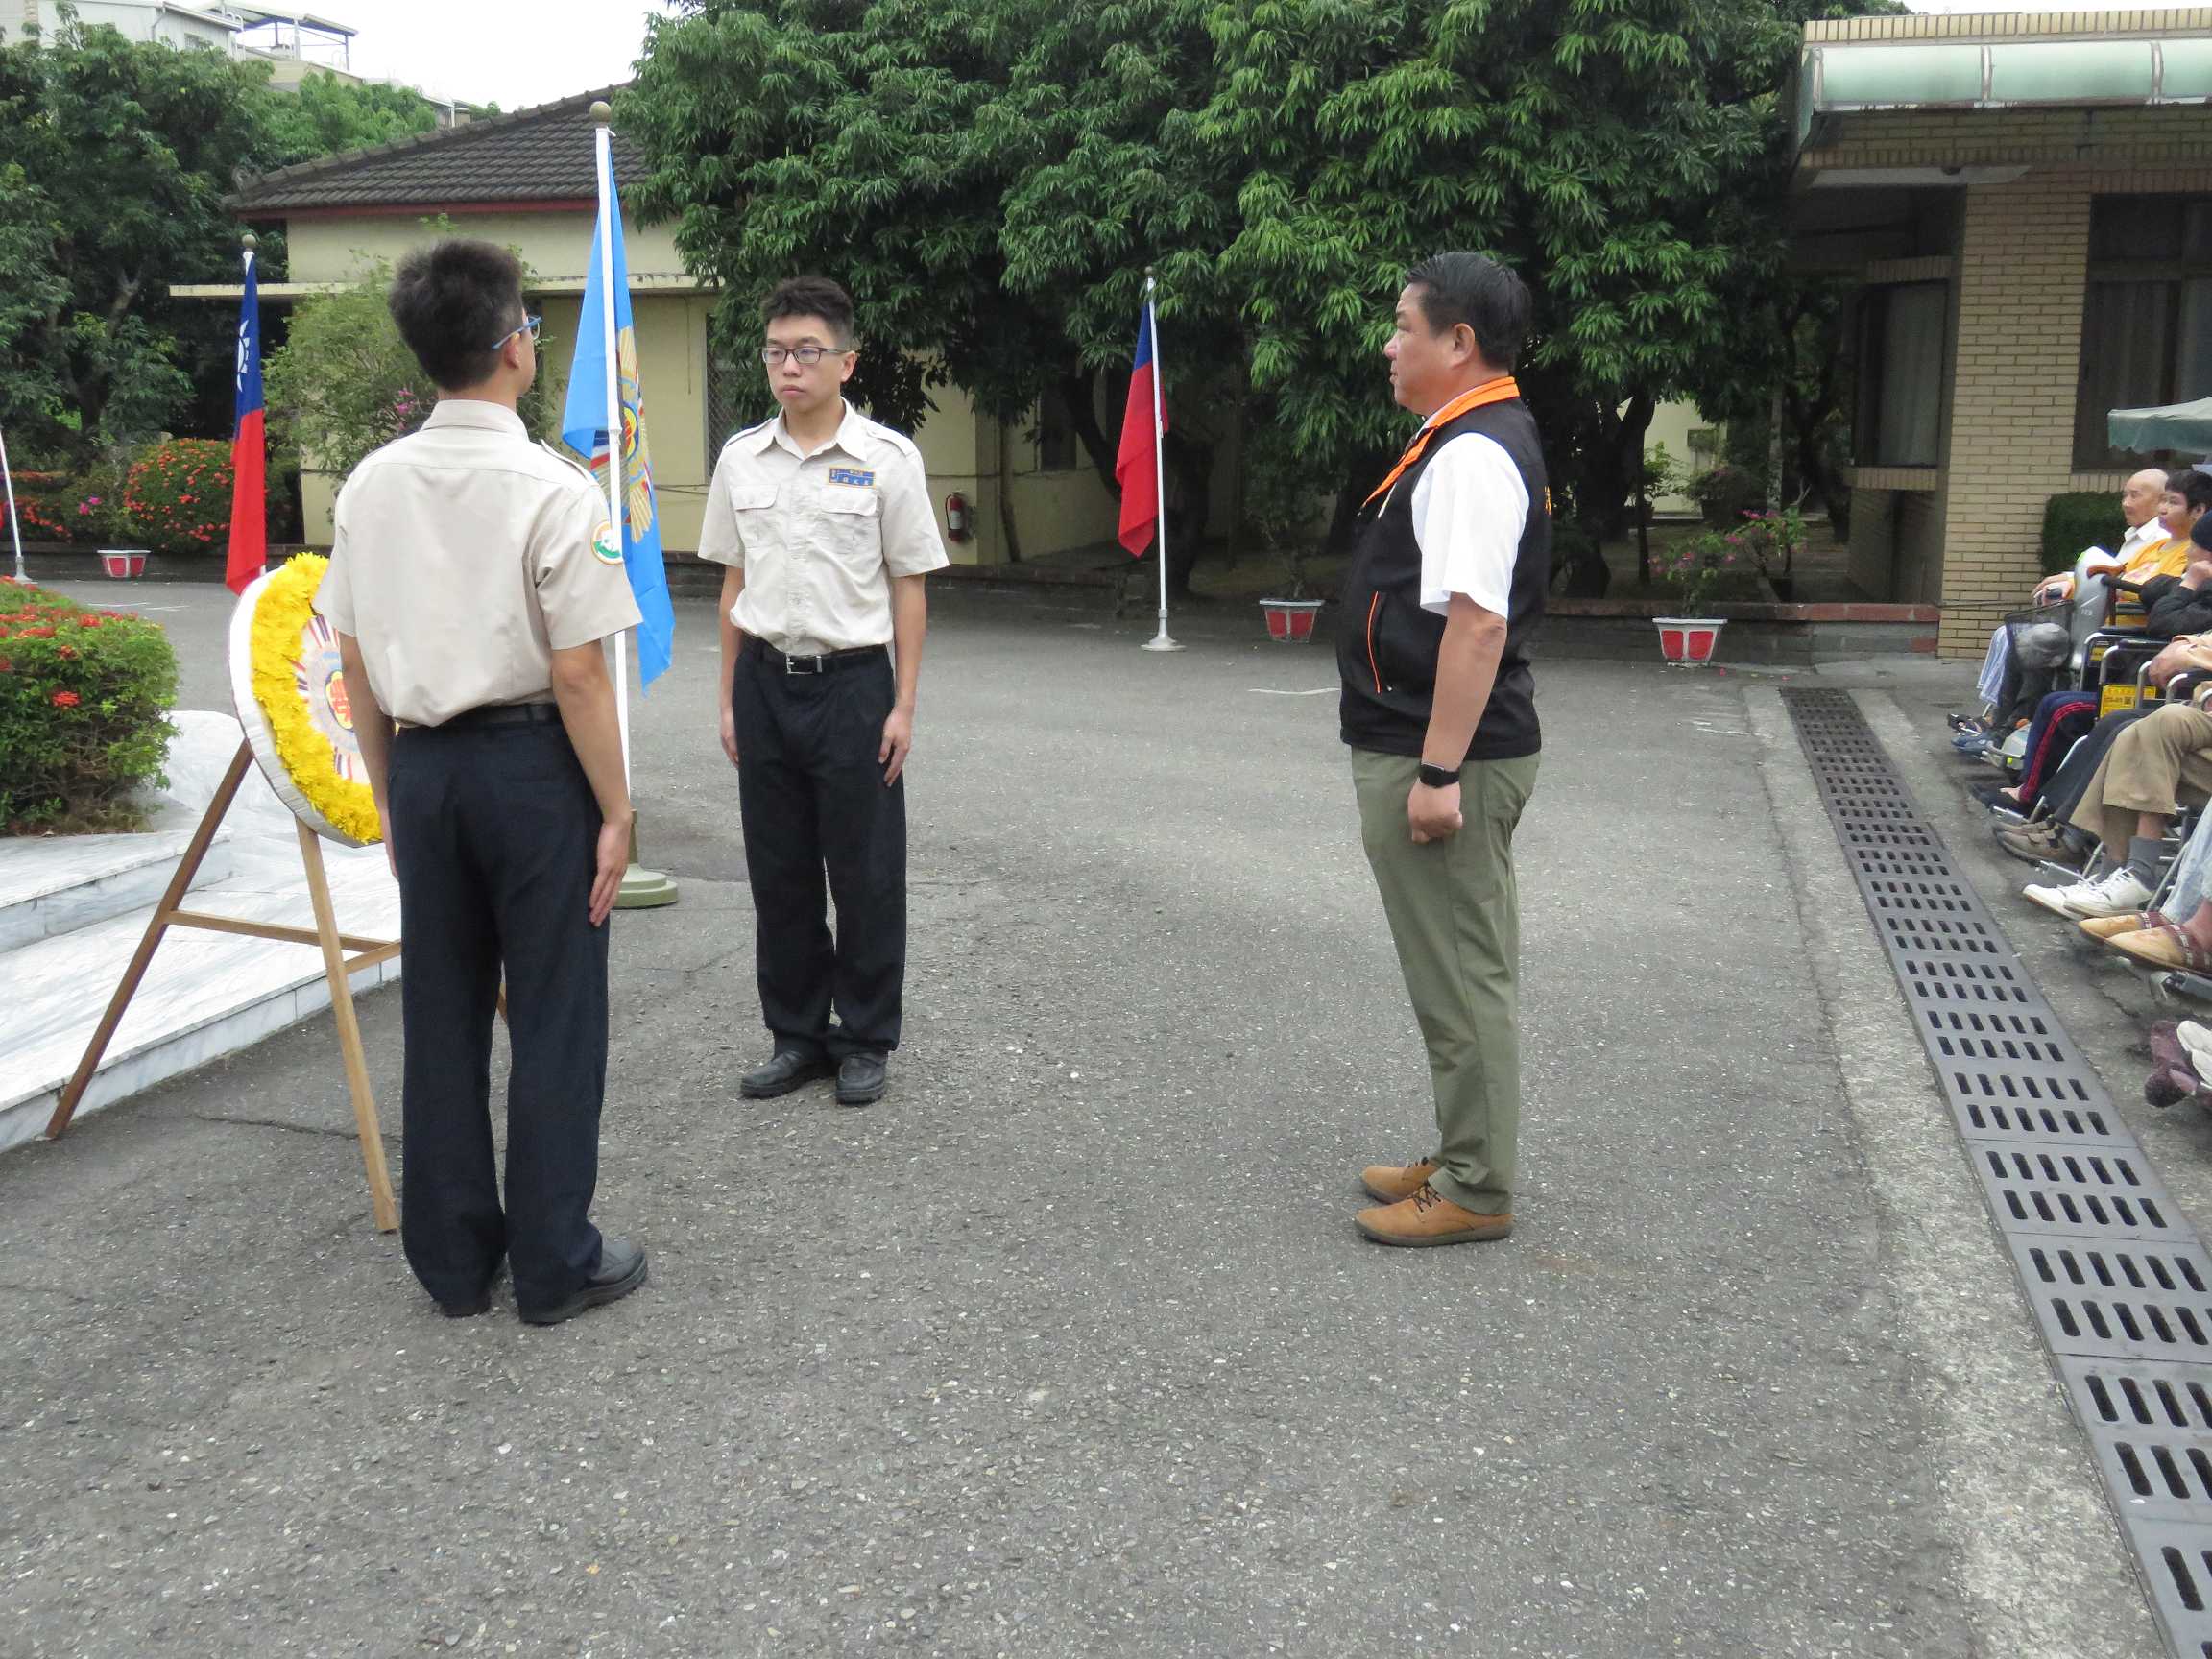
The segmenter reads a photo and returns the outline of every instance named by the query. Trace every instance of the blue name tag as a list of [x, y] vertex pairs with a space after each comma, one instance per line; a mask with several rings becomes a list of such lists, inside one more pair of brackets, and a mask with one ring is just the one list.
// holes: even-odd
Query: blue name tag
[[832, 469], [829, 474], [829, 482], [832, 485], [866, 487], [873, 486], [877, 475], [871, 470], [863, 471], [845, 469]]

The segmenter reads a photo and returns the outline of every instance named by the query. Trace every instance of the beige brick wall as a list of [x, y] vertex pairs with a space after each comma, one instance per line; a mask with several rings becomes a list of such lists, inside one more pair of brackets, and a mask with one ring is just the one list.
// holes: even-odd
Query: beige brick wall
[[2016, 183], [1969, 189], [1960, 236], [1958, 313], [1944, 503], [1943, 618], [1938, 648], [1946, 655], [1979, 655], [1995, 619], [2019, 605], [2037, 578], [2043, 503], [2069, 479], [2091, 202], [2087, 177], [2032, 176]]
[[[2111, 108], [2007, 108], [1850, 111], [1834, 117], [1834, 139], [1805, 149], [1796, 162], [1800, 176], [1842, 168], [1877, 168], [2037, 163], [2113, 170], [2194, 166], [2212, 159], [2212, 122], [2200, 107], [2171, 106]], [[2113, 180], [2102, 184], [2106, 189], [2176, 188]]]

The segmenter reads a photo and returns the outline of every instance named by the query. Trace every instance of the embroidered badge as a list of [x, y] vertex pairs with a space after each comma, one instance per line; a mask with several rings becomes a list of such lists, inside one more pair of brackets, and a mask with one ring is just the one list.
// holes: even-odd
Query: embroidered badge
[[829, 474], [829, 484], [854, 487], [872, 487], [877, 480], [874, 470], [857, 470], [847, 469], [832, 469]]
[[624, 563], [620, 542], [615, 535], [611, 521], [602, 521], [594, 533], [591, 545], [594, 556], [602, 563], [613, 565], [619, 565]]

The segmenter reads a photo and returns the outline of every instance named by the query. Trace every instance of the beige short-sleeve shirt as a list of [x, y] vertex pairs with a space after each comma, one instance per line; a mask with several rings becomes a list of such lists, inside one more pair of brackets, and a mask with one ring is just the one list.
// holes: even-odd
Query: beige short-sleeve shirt
[[745, 582], [731, 617], [739, 629], [786, 653], [805, 655], [889, 644], [893, 634], [889, 578], [926, 574], [950, 563], [939, 533], [919, 451], [907, 438], [846, 406], [836, 437], [810, 453], [803, 453], [780, 417], [732, 437], [716, 463], [706, 507], [699, 556], [744, 570]]
[[486, 401], [443, 399], [421, 430], [372, 453], [350, 474], [338, 498], [332, 557], [314, 604], [335, 628], [357, 638], [377, 703], [396, 720], [435, 726], [480, 706], [551, 701], [551, 652], [605, 639], [640, 620], [598, 486], [585, 469], [532, 442], [516, 413]]

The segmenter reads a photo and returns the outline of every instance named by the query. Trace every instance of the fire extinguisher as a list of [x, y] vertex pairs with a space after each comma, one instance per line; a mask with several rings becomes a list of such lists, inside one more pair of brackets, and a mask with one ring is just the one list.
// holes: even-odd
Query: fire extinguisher
[[948, 537], [955, 542], [964, 542], [971, 539], [973, 533], [970, 523], [970, 509], [964, 494], [956, 492], [947, 495], [944, 503]]

